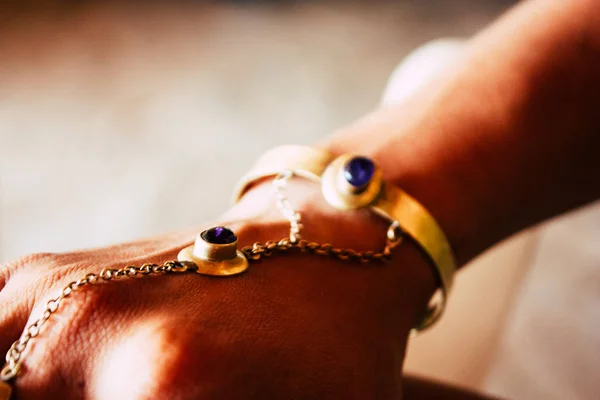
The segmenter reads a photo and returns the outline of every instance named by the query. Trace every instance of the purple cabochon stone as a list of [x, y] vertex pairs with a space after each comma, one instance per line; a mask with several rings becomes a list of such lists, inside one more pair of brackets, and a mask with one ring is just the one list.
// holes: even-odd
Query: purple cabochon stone
[[201, 234], [202, 239], [209, 243], [214, 244], [229, 244], [234, 242], [237, 240], [237, 236], [229, 229], [221, 226], [217, 226], [209, 229], [205, 231]]
[[375, 171], [375, 166], [372, 160], [366, 157], [354, 157], [345, 165], [344, 170], [344, 177], [348, 183], [356, 187], [360, 187], [364, 186], [369, 183], [373, 176]]

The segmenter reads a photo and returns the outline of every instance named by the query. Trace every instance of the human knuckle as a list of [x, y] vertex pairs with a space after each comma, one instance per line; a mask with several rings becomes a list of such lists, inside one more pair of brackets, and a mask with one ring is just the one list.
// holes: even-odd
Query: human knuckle
[[57, 253], [42, 252], [38, 253], [34, 253], [19, 257], [19, 258], [2, 266], [2, 270], [9, 269], [7, 270], [15, 271], [26, 267], [30, 267], [38, 265], [48, 265], [54, 264], [58, 257]]
[[17, 258], [17, 259], [0, 266], [0, 289], [3, 289], [11, 278], [16, 274], [24, 270], [34, 268], [40, 266], [51, 266], [56, 264], [57, 254], [55, 253], [33, 253]]

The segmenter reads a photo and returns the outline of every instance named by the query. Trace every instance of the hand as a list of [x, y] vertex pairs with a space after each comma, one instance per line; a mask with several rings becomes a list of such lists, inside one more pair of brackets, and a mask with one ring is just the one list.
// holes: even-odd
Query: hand
[[[194, 273], [121, 279], [85, 287], [71, 295], [46, 324], [25, 355], [22, 371], [14, 383], [18, 399], [56, 398], [139, 399], [253, 398], [399, 398], [401, 394], [401, 369], [408, 331], [421, 318], [434, 285], [432, 270], [412, 244], [405, 242], [394, 252], [393, 262], [378, 264], [345, 263], [316, 255], [301, 254], [279, 255], [253, 263], [244, 275], [226, 278], [205, 277]], [[55, 297], [66, 284], [103, 268], [175, 260], [179, 249], [190, 244], [198, 228], [186, 232], [99, 249], [63, 254], [31, 255], [0, 269], [0, 348], [4, 353], [25, 327], [40, 316], [48, 299]], [[383, 247], [387, 224], [366, 211], [336, 213], [322, 202], [316, 185], [295, 179], [288, 196], [303, 214], [305, 239], [361, 250], [377, 250]], [[286, 237], [290, 228], [274, 206], [271, 186], [265, 183], [249, 192], [242, 202], [218, 221], [234, 229], [243, 245]]]

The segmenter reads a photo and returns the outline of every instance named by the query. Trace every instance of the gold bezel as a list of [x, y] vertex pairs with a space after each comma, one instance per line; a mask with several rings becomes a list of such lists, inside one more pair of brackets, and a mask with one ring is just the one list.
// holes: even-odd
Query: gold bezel
[[238, 243], [237, 236], [233, 242], [224, 244], [212, 243], [204, 239], [203, 235], [210, 231], [211, 230], [205, 230], [198, 234], [195, 241], [193, 251], [193, 255], [197, 258], [215, 261], [221, 261], [235, 257]]
[[234, 257], [224, 260], [212, 260], [200, 258], [194, 255], [194, 244], [181, 250], [178, 255], [178, 261], [190, 261], [196, 264], [197, 268], [198, 268], [196, 272], [203, 275], [216, 276], [230, 276], [240, 274], [247, 270], [249, 265], [248, 260], [241, 251], [237, 250]]
[[196, 239], [194, 244], [185, 248], [178, 253], [178, 261], [190, 261], [196, 264], [197, 268], [197, 273], [205, 275], [216, 276], [229, 276], [239, 274], [243, 272], [248, 268], [249, 262], [242, 252], [237, 250], [237, 237], [234, 242], [223, 244], [211, 243], [202, 237], [207, 231], [205, 230], [197, 235]]
[[383, 189], [383, 183], [382, 174], [380, 169], [376, 164], [373, 177], [366, 187], [358, 190], [347, 182], [343, 176], [344, 168], [349, 161], [354, 158], [360, 156], [353, 154], [346, 154], [338, 157], [329, 164], [323, 173], [321, 185], [323, 194], [328, 203], [334, 207], [340, 209], [356, 209], [370, 206], [376, 202]]

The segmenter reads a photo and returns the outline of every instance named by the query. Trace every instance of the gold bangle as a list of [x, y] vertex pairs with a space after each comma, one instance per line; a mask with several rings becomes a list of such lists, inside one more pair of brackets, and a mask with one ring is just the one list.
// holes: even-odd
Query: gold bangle
[[238, 202], [252, 185], [263, 179], [276, 176], [280, 173], [286, 170], [291, 170], [297, 175], [316, 182], [320, 181], [321, 176], [327, 167], [335, 158], [331, 153], [306, 146], [292, 145], [283, 145], [272, 149], [263, 154], [257, 161], [251, 170], [246, 174], [242, 178], [235, 187], [232, 200], [234, 204]]
[[[236, 199], [240, 198], [250, 185], [257, 180], [269, 176], [275, 176], [273, 183], [277, 197], [277, 205], [290, 223], [289, 238], [263, 243], [257, 242], [238, 250], [238, 239], [234, 232], [220, 225], [204, 231], [197, 236], [194, 244], [179, 251], [178, 261], [167, 261], [162, 266], [155, 264], [145, 264], [140, 267], [130, 265], [118, 269], [106, 268], [98, 273], [89, 273], [64, 287], [58, 296], [48, 301], [42, 316], [27, 326], [20, 337], [12, 344], [5, 357], [6, 363], [0, 371], [0, 400], [8, 400], [13, 389], [8, 382], [16, 378], [24, 359], [24, 355], [29, 345], [41, 332], [40, 328], [59, 310], [60, 304], [76, 291], [103, 281], [109, 281], [125, 277], [192, 272], [208, 276], [234, 276], [246, 271], [250, 263], [262, 258], [293, 251], [305, 252], [319, 256], [330, 257], [343, 261], [371, 262], [386, 261], [391, 255], [393, 249], [402, 243], [404, 234], [399, 227], [397, 216], [411, 221], [405, 232], [430, 235], [420, 242], [422, 246], [429, 246], [435, 250], [436, 240], [445, 240], [442, 231], [430, 233], [431, 225], [438, 226], [424, 208], [399, 190], [384, 185], [379, 170], [369, 170], [368, 179], [363, 176], [354, 177], [346, 182], [338, 178], [346, 166], [358, 161], [373, 165], [369, 159], [345, 155], [336, 159], [328, 153], [299, 146], [288, 146], [270, 152], [262, 158], [258, 169], [253, 170], [239, 185]], [[379, 213], [390, 219], [385, 247], [379, 252], [337, 248], [328, 243], [311, 242], [301, 238], [301, 213], [293, 209], [285, 194], [285, 187], [294, 174], [317, 180], [322, 180], [323, 193], [329, 202], [341, 208], [355, 208], [371, 206]], [[430, 307], [426, 319], [414, 330], [421, 330], [432, 324], [441, 315], [452, 274], [445, 276], [437, 263], [446, 261], [441, 254], [433, 253], [432, 259], [438, 268], [442, 284], [443, 300], [441, 306]], [[430, 248], [425, 248], [431, 256]]]
[[[336, 208], [351, 209], [369, 207], [379, 215], [393, 222], [397, 222], [402, 230], [418, 244], [433, 266], [439, 281], [439, 292], [432, 297], [425, 318], [414, 330], [421, 331], [433, 325], [441, 316], [445, 308], [447, 297], [452, 287], [456, 264], [452, 249], [445, 235], [431, 214], [416, 200], [399, 188], [383, 181], [379, 169], [367, 158], [349, 154], [338, 157], [328, 152], [306, 146], [287, 145], [275, 148], [262, 155], [250, 172], [244, 176], [236, 188], [234, 195], [234, 202], [238, 201], [253, 184], [265, 178], [275, 176], [286, 170], [315, 182], [320, 182], [326, 200]], [[362, 163], [368, 166], [366, 175], [351, 185], [344, 177], [349, 165]]]

